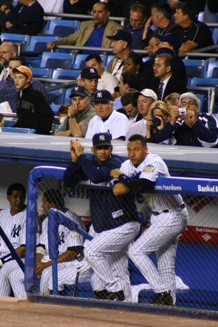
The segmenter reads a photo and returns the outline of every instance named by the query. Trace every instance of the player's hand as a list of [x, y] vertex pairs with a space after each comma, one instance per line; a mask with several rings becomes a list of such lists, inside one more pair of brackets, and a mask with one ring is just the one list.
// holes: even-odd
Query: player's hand
[[84, 146], [80, 145], [82, 144], [78, 142], [78, 140], [74, 141], [74, 146], [75, 152], [78, 158], [81, 154], [83, 154], [84, 150]]
[[79, 262], [76, 258], [74, 261], [75, 264], [78, 272], [84, 272], [91, 268], [91, 267], [85, 258], [84, 258], [80, 261]]
[[73, 162], [77, 162], [78, 161], [78, 157], [75, 150], [74, 143], [75, 143], [72, 139], [70, 142], [70, 149], [71, 157]]
[[110, 176], [116, 179], [120, 178], [118, 177], [123, 173], [117, 168], [112, 170], [111, 169]]
[[47, 266], [46, 262], [38, 262], [36, 265], [36, 275], [41, 275], [42, 271], [46, 268], [47, 268]]

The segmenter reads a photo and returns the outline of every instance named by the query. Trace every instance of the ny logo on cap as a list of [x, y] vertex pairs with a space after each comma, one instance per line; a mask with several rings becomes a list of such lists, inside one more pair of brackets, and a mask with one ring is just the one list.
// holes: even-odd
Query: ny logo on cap
[[99, 138], [99, 140], [104, 141], [105, 141], [105, 135], [100, 135]]
[[102, 92], [98, 92], [97, 94], [97, 98], [102, 98]]
[[95, 70], [92, 68], [90, 68], [90, 73], [95, 73]]
[[73, 90], [78, 91], [78, 86], [73, 88], [75, 89]]

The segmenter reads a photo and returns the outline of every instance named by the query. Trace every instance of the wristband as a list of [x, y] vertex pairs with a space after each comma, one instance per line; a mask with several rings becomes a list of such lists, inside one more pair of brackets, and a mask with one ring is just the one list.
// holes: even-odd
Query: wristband
[[77, 117], [73, 114], [69, 116], [71, 117], [69, 118], [73, 118], [72, 119]]

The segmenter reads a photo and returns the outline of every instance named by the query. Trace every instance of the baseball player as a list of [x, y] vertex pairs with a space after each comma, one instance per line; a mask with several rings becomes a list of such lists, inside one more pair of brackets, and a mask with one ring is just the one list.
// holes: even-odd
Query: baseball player
[[[7, 192], [7, 199], [9, 202], [10, 206], [4, 209], [0, 213], [0, 225], [11, 243], [20, 257], [24, 259], [25, 253], [26, 222], [26, 205], [25, 207], [26, 190], [24, 186], [20, 183], [16, 183], [9, 186]], [[0, 296], [11, 296], [11, 288], [15, 297], [26, 298], [26, 293], [24, 289], [24, 285], [20, 285], [19, 278], [20, 280], [20, 275], [24, 280], [24, 274], [23, 272], [17, 263], [13, 258], [7, 246], [4, 242], [0, 236], [0, 267], [1, 265], [0, 274]]]
[[[126, 297], [121, 281], [122, 277], [120, 271], [127, 271], [127, 260], [124, 269], [121, 265], [119, 270], [119, 262], [124, 262], [125, 258], [121, 254], [126, 252], [128, 246], [135, 238], [139, 231], [140, 224], [134, 200], [134, 194], [131, 192], [119, 197], [115, 197], [110, 189], [102, 189], [98, 187], [90, 190], [90, 210], [93, 228], [95, 233], [93, 240], [86, 243], [84, 251], [85, 258], [93, 269], [98, 279], [102, 281], [102, 285], [104, 285], [104, 289], [99, 289], [95, 291], [95, 298], [102, 298], [115, 301], [123, 301]], [[66, 170], [63, 178], [65, 186], [69, 187], [77, 185], [80, 181], [85, 181], [89, 184], [108, 185], [111, 179], [110, 174], [111, 169], [120, 167], [122, 161], [120, 157], [112, 154], [111, 137], [109, 133], [97, 133], [92, 137], [93, 147], [91, 148], [93, 155], [88, 157], [83, 153], [84, 147], [77, 141], [71, 141], [70, 145], [70, 149], [72, 160]]]
[[125, 140], [126, 135], [128, 130], [130, 126], [130, 122], [128, 118], [124, 115], [113, 110], [112, 97], [111, 93], [106, 90], [99, 90], [94, 93], [93, 97], [93, 101], [95, 105], [96, 115], [90, 120], [86, 134], [85, 138], [92, 138], [95, 133], [110, 133], [113, 139]]
[[[188, 218], [188, 212], [182, 199], [181, 195], [163, 194], [149, 194], [144, 192], [154, 191], [155, 186], [155, 181], [160, 176], [170, 176], [166, 165], [158, 155], [149, 153], [147, 147], [145, 138], [141, 135], [135, 134], [130, 137], [128, 141], [127, 148], [129, 160], [125, 161], [121, 166], [120, 170], [116, 169], [111, 171], [111, 176], [120, 181], [114, 186], [113, 191], [116, 196], [127, 194], [132, 190], [143, 194], [152, 211], [151, 222], [150, 226], [134, 243], [129, 250], [129, 257], [135, 264], [157, 294], [151, 301], [152, 304], [167, 305], [175, 305], [176, 299], [175, 262], [178, 237], [184, 230], [187, 224]], [[156, 252], [157, 264], [157, 268], [151, 260], [148, 255], [155, 251]]]
[[[78, 253], [81, 253], [83, 249], [83, 238], [79, 233], [72, 231], [60, 224], [58, 229], [59, 245], [59, 255], [57, 259], [58, 265], [58, 286], [59, 294], [64, 295], [64, 285], [74, 284], [77, 272], [77, 267], [76, 260]], [[48, 217], [46, 217], [42, 224], [42, 233], [39, 237], [39, 241], [37, 246], [36, 269], [36, 274], [41, 275], [40, 288], [40, 292], [43, 294], [53, 294], [52, 267], [52, 262], [49, 258], [48, 245]], [[42, 207], [45, 214], [48, 215], [50, 209], [55, 208], [64, 212], [71, 219], [78, 224], [79, 228], [85, 229], [84, 224], [76, 214], [64, 208], [64, 200], [62, 195], [59, 190], [51, 189], [44, 192], [42, 200]], [[91, 274], [91, 269], [81, 269], [79, 279], [80, 282], [90, 282]]]

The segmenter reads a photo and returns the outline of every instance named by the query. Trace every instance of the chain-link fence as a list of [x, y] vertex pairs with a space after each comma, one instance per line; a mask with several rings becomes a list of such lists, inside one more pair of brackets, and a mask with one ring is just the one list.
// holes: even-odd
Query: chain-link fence
[[[57, 294], [61, 296], [91, 298], [96, 298], [96, 290], [104, 290], [106, 281], [111, 278], [110, 273], [105, 266], [105, 280], [100, 280], [83, 258], [83, 247], [97, 234], [92, 228], [89, 205], [90, 192], [94, 192], [99, 200], [99, 215], [104, 214], [105, 209], [101, 201], [102, 194], [112, 192], [109, 188], [100, 186], [102, 188], [84, 185], [77, 186], [71, 189], [65, 189], [62, 180], [64, 169], [59, 168], [37, 167], [30, 174], [28, 189], [27, 230], [27, 246], [25, 276], [25, 283], [28, 291], [43, 294]], [[160, 192], [176, 193], [180, 190], [189, 213], [189, 223], [185, 230], [179, 238], [176, 256], [176, 306], [195, 309], [218, 310], [218, 280], [217, 276], [218, 256], [218, 249], [217, 190], [216, 186], [211, 186], [211, 181], [196, 179], [187, 179], [186, 186], [181, 187], [182, 179], [174, 179], [174, 187], [170, 178], [168, 185], [164, 182], [168, 179], [162, 179], [155, 189]], [[126, 301], [144, 303], [150, 303], [155, 294], [151, 286], [128, 257], [125, 246], [114, 255], [112, 247], [107, 246], [111, 241], [105, 236], [103, 242], [108, 249], [108, 253], [111, 257], [110, 266], [121, 286], [124, 291]], [[142, 197], [137, 195], [135, 201], [140, 222], [140, 233], [144, 232], [150, 224], [150, 212]], [[45, 210], [48, 201], [51, 208], [56, 208], [49, 211], [48, 218]], [[43, 269], [39, 272], [36, 265], [43, 261]], [[156, 265], [155, 252], [149, 256]], [[126, 205], [128, 210], [133, 210], [129, 201]], [[104, 299], [106, 293], [102, 292], [99, 297]], [[48, 194], [51, 190], [53, 195], [50, 199]], [[109, 234], [115, 239], [117, 235]], [[212, 180], [215, 185], [218, 181]]]

